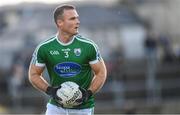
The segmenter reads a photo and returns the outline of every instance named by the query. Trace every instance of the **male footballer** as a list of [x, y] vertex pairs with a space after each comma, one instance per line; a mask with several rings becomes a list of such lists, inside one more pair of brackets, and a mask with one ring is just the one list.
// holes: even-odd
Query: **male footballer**
[[[35, 50], [33, 54], [29, 69], [29, 79], [33, 86], [39, 90], [45, 93], [51, 97], [47, 105], [46, 115], [71, 115], [69, 114], [78, 115], [90, 115], [94, 114], [94, 95], [100, 90], [104, 83], [106, 79], [107, 74], [105, 65], [98, 48], [96, 44], [91, 40], [85, 38], [79, 35], [78, 34], [78, 29], [80, 24], [79, 17], [74, 5], [63, 5], [57, 7], [54, 12], [54, 20], [57, 26], [57, 31], [58, 29], [57, 35], [39, 44]], [[83, 95], [82, 99], [78, 100], [81, 104], [78, 106], [69, 107], [65, 107], [57, 101], [57, 91], [60, 87], [62, 83], [67, 82], [65, 81], [70, 81], [74, 82], [79, 85]], [[47, 68], [50, 78], [50, 84], [45, 80], [42, 74], [45, 67]]]

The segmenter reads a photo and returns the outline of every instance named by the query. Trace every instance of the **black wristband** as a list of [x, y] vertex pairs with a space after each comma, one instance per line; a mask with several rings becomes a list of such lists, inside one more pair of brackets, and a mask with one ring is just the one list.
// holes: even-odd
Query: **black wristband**
[[53, 87], [49, 86], [48, 86], [45, 93], [48, 95], [52, 95], [53, 91]]
[[87, 90], [88, 96], [88, 98], [92, 96], [93, 94], [94, 93], [90, 90]]

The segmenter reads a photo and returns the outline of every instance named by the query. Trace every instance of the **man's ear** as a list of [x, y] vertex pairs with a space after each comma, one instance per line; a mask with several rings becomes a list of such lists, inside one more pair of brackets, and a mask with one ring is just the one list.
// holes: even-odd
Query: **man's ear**
[[60, 27], [63, 25], [63, 20], [59, 19], [58, 21], [57, 19], [57, 26]]

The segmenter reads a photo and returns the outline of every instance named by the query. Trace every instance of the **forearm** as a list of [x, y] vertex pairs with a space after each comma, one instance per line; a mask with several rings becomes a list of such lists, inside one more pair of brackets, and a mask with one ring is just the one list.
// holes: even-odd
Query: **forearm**
[[45, 67], [38, 67], [34, 65], [30, 65], [29, 70], [29, 80], [34, 87], [39, 90], [45, 92], [48, 86], [49, 86], [48, 82], [44, 79], [42, 75], [44, 68]]
[[96, 75], [95, 75], [93, 79], [89, 88], [89, 90], [90, 90], [94, 93], [98, 92], [102, 87], [104, 85], [106, 78], [106, 76], [104, 75], [98, 75], [100, 76]]
[[103, 60], [97, 64], [93, 65], [90, 66], [92, 67], [94, 71], [94, 75], [95, 74], [90, 86], [89, 89], [94, 93], [98, 92], [102, 87], [104, 84], [107, 76], [107, 72], [106, 67]]
[[37, 75], [33, 75], [29, 77], [29, 79], [32, 85], [37, 89], [41, 91], [45, 92], [47, 88], [49, 85], [45, 79], [41, 76]]

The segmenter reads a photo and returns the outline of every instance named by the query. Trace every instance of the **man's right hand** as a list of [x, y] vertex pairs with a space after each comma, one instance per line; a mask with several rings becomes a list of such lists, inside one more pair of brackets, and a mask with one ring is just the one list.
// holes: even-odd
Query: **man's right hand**
[[59, 97], [58, 97], [56, 93], [57, 93], [57, 90], [61, 88], [61, 86], [57, 87], [53, 87], [49, 86], [48, 87], [46, 91], [46, 94], [50, 96], [54, 99], [57, 100], [61, 100], [59, 101], [63, 100]]

